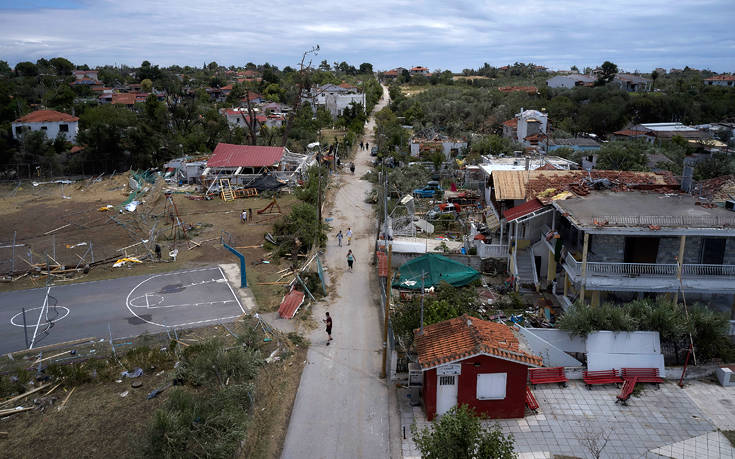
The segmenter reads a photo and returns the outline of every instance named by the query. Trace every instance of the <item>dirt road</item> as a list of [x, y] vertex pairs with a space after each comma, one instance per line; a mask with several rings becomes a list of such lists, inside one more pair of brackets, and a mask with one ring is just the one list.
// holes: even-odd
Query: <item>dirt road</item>
[[[317, 305], [312, 312], [315, 320], [322, 320], [327, 309], [333, 318], [333, 341], [327, 346], [327, 336], [322, 326], [310, 335], [311, 343], [294, 406], [283, 451], [282, 458], [375, 458], [400, 457], [400, 440], [395, 451], [391, 451], [391, 432], [395, 436], [399, 430], [397, 411], [390, 401], [391, 394], [387, 382], [379, 378], [382, 354], [382, 314], [377, 296], [375, 268], [370, 265], [375, 238], [375, 222], [371, 206], [365, 202], [366, 193], [370, 190], [370, 182], [358, 179], [370, 169], [369, 150], [358, 150], [354, 177], [347, 172], [338, 178], [340, 185], [331, 214], [334, 218], [326, 252], [326, 257], [334, 292], [328, 300]], [[348, 247], [346, 238], [340, 248], [334, 235], [341, 229], [345, 234], [349, 226], [353, 230], [352, 244]], [[364, 139], [373, 145], [374, 117], [370, 117]], [[356, 259], [353, 272], [347, 270], [346, 254], [351, 247]], [[385, 87], [383, 98], [374, 109], [374, 113], [384, 107], [389, 96]]]

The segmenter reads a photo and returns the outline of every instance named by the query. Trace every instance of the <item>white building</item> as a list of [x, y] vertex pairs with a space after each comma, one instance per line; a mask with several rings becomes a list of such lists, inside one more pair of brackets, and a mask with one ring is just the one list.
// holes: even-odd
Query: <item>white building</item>
[[704, 82], [707, 85], [712, 85], [730, 87], [735, 87], [735, 75], [718, 75], [705, 79]]
[[363, 111], [365, 110], [366, 102], [365, 93], [359, 94], [328, 94], [326, 97], [325, 107], [334, 118], [342, 114], [345, 108], [349, 107], [352, 103], [361, 104]]
[[591, 86], [595, 83], [596, 79], [590, 76], [578, 74], [572, 74], [568, 75], [557, 75], [547, 80], [547, 86], [551, 88], [573, 88], [579, 86]]
[[79, 118], [75, 116], [51, 110], [38, 110], [22, 117], [16, 120], [12, 123], [12, 130], [14, 139], [20, 139], [23, 133], [29, 131], [45, 131], [47, 139], [55, 139], [59, 133], [63, 134], [68, 142], [74, 142], [78, 133], [78, 124]]

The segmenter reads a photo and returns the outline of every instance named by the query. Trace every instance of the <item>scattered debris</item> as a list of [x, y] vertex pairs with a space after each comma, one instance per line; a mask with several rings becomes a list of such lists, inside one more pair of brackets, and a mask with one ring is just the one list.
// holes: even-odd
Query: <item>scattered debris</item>
[[141, 377], [139, 376], [143, 375], [143, 370], [140, 368], [136, 368], [135, 370], [131, 372], [129, 371], [125, 371], [121, 372], [121, 377], [134, 378]]
[[129, 391], [127, 390], [119, 394], [122, 398], [126, 397], [129, 393]]
[[136, 257], [126, 257], [124, 258], [118, 259], [113, 265], [114, 268], [120, 267], [124, 265], [128, 262], [135, 263], [141, 263], [143, 262]]
[[62, 403], [57, 409], [58, 411], [62, 411], [65, 407], [69, 399], [76, 388], [76, 387], [77, 386], [73, 387], [66, 397]]

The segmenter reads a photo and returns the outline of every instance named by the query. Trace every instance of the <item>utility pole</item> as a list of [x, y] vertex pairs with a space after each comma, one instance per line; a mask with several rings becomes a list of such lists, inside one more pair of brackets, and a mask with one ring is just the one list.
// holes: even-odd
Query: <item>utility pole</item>
[[424, 325], [424, 298], [425, 284], [424, 280], [425, 274], [422, 270], [421, 281], [421, 287], [420, 310], [420, 328], [419, 335], [423, 335], [424, 329], [423, 331]]
[[388, 247], [387, 269], [386, 284], [386, 295], [384, 315], [383, 351], [383, 355], [381, 371], [381, 378], [387, 378], [387, 373], [386, 367], [387, 363], [388, 341], [389, 316], [390, 310], [392, 272], [391, 268], [392, 256], [392, 244], [389, 246], [386, 240], [386, 244]]
[[317, 225], [317, 233], [315, 236], [316, 240], [315, 242], [315, 246], [319, 245], [319, 241], [321, 230], [322, 221], [321, 196], [321, 145], [317, 154], [318, 177], [317, 208], [317, 216], [318, 220]]

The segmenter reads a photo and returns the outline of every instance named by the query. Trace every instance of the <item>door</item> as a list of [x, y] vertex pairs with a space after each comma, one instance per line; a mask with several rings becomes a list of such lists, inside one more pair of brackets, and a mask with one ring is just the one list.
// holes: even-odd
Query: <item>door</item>
[[624, 260], [625, 263], [656, 263], [659, 245], [659, 238], [655, 237], [625, 237]]
[[449, 376], [443, 375], [438, 375], [437, 394], [437, 416], [444, 414], [457, 404], [458, 382], [458, 375], [453, 375]]
[[719, 265], [723, 264], [726, 244], [726, 238], [704, 238], [702, 242], [701, 259], [701, 264], [712, 264]]

